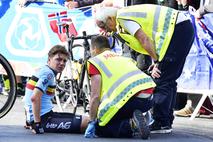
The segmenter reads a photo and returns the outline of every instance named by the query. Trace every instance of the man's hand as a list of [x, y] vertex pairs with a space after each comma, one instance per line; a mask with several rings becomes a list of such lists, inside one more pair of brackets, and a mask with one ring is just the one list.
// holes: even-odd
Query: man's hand
[[96, 121], [94, 120], [89, 122], [86, 130], [84, 136], [86, 138], [93, 138], [97, 137], [95, 134], [95, 127]]
[[36, 134], [43, 134], [44, 133], [44, 129], [42, 127], [40, 122], [34, 122], [32, 125], [32, 132]]
[[26, 7], [24, 6], [28, 3], [26, 2], [33, 2], [37, 0], [19, 0], [18, 4], [19, 4], [20, 7]]
[[65, 2], [65, 6], [69, 9], [79, 8], [77, 7], [79, 7], [78, 2], [68, 1], [70, 2]]
[[152, 68], [151, 71], [151, 76], [154, 78], [159, 78], [161, 73], [161, 72], [158, 68], [158, 63], [156, 63], [150, 67]]

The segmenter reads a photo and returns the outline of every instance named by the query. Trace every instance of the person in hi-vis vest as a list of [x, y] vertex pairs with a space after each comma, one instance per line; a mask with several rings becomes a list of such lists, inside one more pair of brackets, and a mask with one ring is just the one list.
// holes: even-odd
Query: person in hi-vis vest
[[152, 78], [137, 68], [136, 63], [133, 59], [126, 57], [120, 55], [110, 50], [110, 45], [107, 37], [103, 36], [96, 36], [91, 39], [91, 51], [92, 57], [88, 61], [87, 67], [88, 71], [91, 81], [91, 91], [90, 104], [89, 115], [90, 121], [87, 128], [85, 132], [85, 138], [92, 138], [97, 136], [102, 137], [133, 137], [137, 134], [137, 136], [143, 139], [147, 139], [150, 136], [149, 123], [151, 123], [150, 117], [150, 113], [146, 113], [152, 106], [152, 95], [155, 84]]
[[120, 36], [124, 39], [127, 45], [134, 50], [140, 53], [150, 55], [153, 60], [153, 65], [151, 65], [151, 74], [157, 86], [154, 91], [154, 96], [153, 117], [155, 121], [151, 127], [151, 133], [170, 133], [172, 130], [173, 118], [174, 120], [173, 112], [173, 108], [175, 104], [175, 101], [177, 89], [177, 85], [176, 80], [181, 75], [186, 57], [190, 49], [194, 39], [194, 30], [189, 18], [185, 16], [183, 12], [167, 7], [158, 5], [146, 4], [140, 4], [142, 5], [137, 5], [125, 7], [120, 9], [113, 7], [96, 7], [93, 13], [93, 16], [98, 27], [103, 29], [108, 32], [118, 32]]

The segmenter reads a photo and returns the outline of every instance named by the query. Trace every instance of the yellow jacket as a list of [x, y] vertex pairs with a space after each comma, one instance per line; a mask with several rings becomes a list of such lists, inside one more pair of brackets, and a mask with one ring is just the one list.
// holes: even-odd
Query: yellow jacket
[[111, 51], [106, 51], [92, 58], [88, 61], [88, 62], [94, 65], [100, 72], [102, 80], [100, 99], [100, 104], [98, 110], [98, 114], [97, 118], [99, 119], [99, 125], [101, 126], [105, 126], [118, 111], [128, 100], [138, 92], [142, 90], [155, 87], [155, 83], [153, 82], [152, 78], [141, 71], [137, 68], [134, 61], [130, 58], [124, 57], [117, 54]]
[[[163, 58], [166, 52], [171, 40], [174, 30], [178, 13], [178, 11], [174, 9], [168, 7], [156, 5], [147, 4], [143, 4], [141, 5], [137, 5], [124, 8], [118, 10], [117, 17], [116, 16], [117, 21], [117, 25], [122, 28], [119, 23], [120, 23], [120, 20], [128, 20], [133, 21], [139, 24], [148, 37], [154, 42], [155, 50], [160, 59], [157, 60], [161, 61]], [[120, 35], [126, 42], [131, 48], [140, 53], [144, 54], [148, 54], [137, 39], [135, 37], [124, 31], [124, 32], [120, 31]]]

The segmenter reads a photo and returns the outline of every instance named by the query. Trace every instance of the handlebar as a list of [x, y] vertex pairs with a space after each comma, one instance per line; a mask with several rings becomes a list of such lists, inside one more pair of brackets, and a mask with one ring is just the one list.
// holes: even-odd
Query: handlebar
[[61, 22], [63, 23], [57, 23], [63, 25], [66, 30], [67, 37], [67, 41], [70, 42], [70, 41], [73, 42], [74, 40], [83, 39], [86, 41], [86, 40], [90, 39], [94, 36], [97, 36], [98, 34], [87, 35], [86, 32], [86, 31], [81, 32], [83, 33], [83, 36], [80, 36], [74, 37], [74, 35], [70, 35], [72, 36], [70, 38], [69, 31], [69, 23], [68, 25], [66, 21], [65, 23]]
[[98, 35], [99, 34], [86, 35], [86, 31], [83, 31], [83, 36], [78, 36], [74, 37], [73, 34], [69, 39], [68, 37], [68, 41], [71, 41], [81, 39], [87, 40], [92, 38], [93, 37]]

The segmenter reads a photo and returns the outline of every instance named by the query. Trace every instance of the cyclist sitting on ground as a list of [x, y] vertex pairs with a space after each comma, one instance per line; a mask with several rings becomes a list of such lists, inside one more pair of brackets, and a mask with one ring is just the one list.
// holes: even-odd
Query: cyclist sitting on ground
[[33, 132], [37, 134], [41, 134], [45, 132], [68, 133], [80, 133], [84, 131], [87, 126], [88, 122], [88, 117], [74, 114], [70, 113], [58, 113], [52, 111], [53, 105], [51, 100], [54, 96], [56, 84], [55, 83], [55, 77], [57, 73], [61, 73], [65, 67], [66, 62], [69, 57], [69, 54], [65, 47], [60, 45], [56, 45], [52, 47], [48, 54], [48, 60], [47, 64], [39, 69], [31, 78], [27, 83], [26, 87], [25, 98], [25, 103], [26, 117], [27, 121], [31, 126]]
[[137, 132], [141, 138], [146, 139], [148, 138], [150, 133], [149, 128], [148, 120], [143, 113], [148, 111], [152, 106], [152, 92], [155, 85], [151, 77], [147, 75], [137, 68], [136, 63], [133, 59], [121, 56], [117, 54], [110, 50], [110, 46], [107, 37], [103, 36], [98, 36], [91, 39], [91, 53], [93, 57], [88, 61], [88, 72], [91, 78], [91, 89], [90, 108], [89, 112], [90, 120], [85, 135], [86, 138], [92, 138], [97, 136], [102, 137], [132, 137]]

